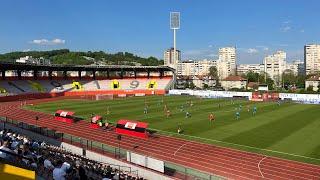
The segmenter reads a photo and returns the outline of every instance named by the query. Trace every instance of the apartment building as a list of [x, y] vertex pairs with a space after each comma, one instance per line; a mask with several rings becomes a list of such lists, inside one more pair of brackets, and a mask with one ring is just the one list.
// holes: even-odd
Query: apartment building
[[178, 62], [182, 61], [181, 60], [181, 52], [178, 50], [176, 50], [175, 55], [174, 57], [174, 49], [172, 48], [169, 49], [167, 49], [164, 53], [164, 65], [167, 66], [171, 67], [175, 69], [177, 69]]
[[282, 75], [282, 74], [286, 68], [286, 52], [282, 51], [278, 51], [274, 53], [274, 54], [266, 56], [264, 59], [264, 72], [266, 72], [270, 77], [272, 79], [276, 82], [275, 83], [279, 85], [281, 81]]
[[320, 71], [320, 44], [309, 44], [304, 46], [304, 57], [305, 73], [306, 75], [319, 73]]
[[219, 61], [221, 61], [221, 63], [226, 63], [227, 67], [226, 71], [227, 71], [228, 76], [231, 75], [235, 75], [236, 73], [236, 59], [237, 61], [236, 54], [236, 48], [234, 47], [222, 47], [224, 48], [219, 48]]

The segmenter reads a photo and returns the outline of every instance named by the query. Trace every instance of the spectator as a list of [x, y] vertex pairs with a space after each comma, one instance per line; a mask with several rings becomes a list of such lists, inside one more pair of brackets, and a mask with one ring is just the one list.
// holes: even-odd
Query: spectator
[[44, 161], [44, 167], [49, 170], [55, 169], [54, 168], [53, 164], [52, 166], [51, 158], [49, 158], [47, 157]]
[[[7, 160], [11, 160], [14, 158], [9, 154], [10, 153], [14, 153], [14, 151], [12, 151], [9, 147], [9, 143], [8, 141], [4, 141], [2, 147], [1, 145], [0, 150], [4, 150], [2, 151], [0, 151], [0, 157]], [[7, 151], [5, 152], [3, 152], [3, 151]], [[6, 152], [10, 152], [8, 153], [6, 153]]]
[[[36, 169], [37, 173], [41, 174], [46, 179], [52, 178], [47, 174], [52, 174], [53, 180], [78, 179], [82, 180], [93, 179], [124, 179], [129, 180], [138, 178], [113, 168], [104, 164], [89, 159], [83, 156], [73, 154], [60, 147], [45, 144], [45, 142], [39, 142], [11, 131], [12, 130], [4, 130], [0, 131], [0, 148], [6, 152], [0, 152], [0, 157], [16, 163], [21, 163], [22, 166], [26, 166], [32, 169]], [[14, 152], [17, 156], [11, 155], [9, 154]], [[13, 158], [19, 156], [17, 158]]]
[[64, 163], [60, 160], [58, 160], [57, 162], [57, 166], [58, 167], [54, 168], [53, 173], [53, 179], [56, 180], [65, 180], [66, 173], [61, 167], [63, 164]]
[[88, 179], [86, 173], [86, 172], [83, 166], [79, 166], [78, 170], [79, 174], [80, 180], [87, 180]]

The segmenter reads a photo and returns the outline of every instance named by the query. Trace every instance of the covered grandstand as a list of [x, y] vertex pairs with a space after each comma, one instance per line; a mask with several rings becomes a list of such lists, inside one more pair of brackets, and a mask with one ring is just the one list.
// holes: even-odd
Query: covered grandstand
[[[85, 95], [106, 94], [163, 94], [172, 87], [174, 79], [174, 71], [172, 68], [164, 66], [122, 66], [118, 65], [106, 66], [97, 66], [49, 65], [42, 65], [15, 63], [0, 62], [1, 78], [0, 85], [1, 91], [0, 96], [7, 96], [33, 94], [41, 93], [42, 94], [49, 94], [53, 96], [70, 95]], [[5, 76], [8, 71], [13, 72], [14, 76]], [[71, 76], [69, 72], [78, 72], [76, 76]], [[22, 76], [25, 72], [29, 72], [29, 76]], [[82, 76], [83, 72], [86, 72], [87, 76]]]

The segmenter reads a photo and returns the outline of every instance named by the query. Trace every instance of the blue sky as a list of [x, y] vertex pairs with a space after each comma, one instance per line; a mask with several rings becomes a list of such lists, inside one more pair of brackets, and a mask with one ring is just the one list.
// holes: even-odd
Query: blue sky
[[199, 59], [203, 58], [216, 59], [218, 47], [229, 46], [237, 46], [238, 63], [260, 63], [266, 54], [270, 54], [277, 50], [285, 50], [289, 61], [296, 59], [303, 59], [303, 46], [308, 43], [320, 43], [320, 10], [320, 1], [316, 0], [305, 1], [301, 0], [231, 0], [227, 1], [203, 0], [94, 0], [87, 1], [81, 0], [1, 0], [0, 5], [0, 53], [28, 50], [44, 50], [66, 48], [79, 51], [98, 50], [109, 52], [128, 51], [143, 56], [155, 56], [161, 59], [164, 50], [172, 46], [172, 32], [169, 28], [169, 11], [181, 11], [181, 28], [177, 33], [177, 46], [182, 52], [182, 59]]

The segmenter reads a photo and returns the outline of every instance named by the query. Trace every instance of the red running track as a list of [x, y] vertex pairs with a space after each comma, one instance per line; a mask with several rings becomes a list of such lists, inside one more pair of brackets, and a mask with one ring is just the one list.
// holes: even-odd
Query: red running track
[[[266, 156], [212, 145], [165, 136], [160, 136], [144, 140], [131, 137], [123, 137], [121, 143], [121, 148], [149, 156], [166, 161], [178, 164], [232, 179], [316, 179], [320, 179], [320, 166]], [[87, 139], [111, 145], [117, 147], [118, 143], [115, 132], [107, 131], [100, 129], [89, 129], [89, 122], [80, 121], [71, 125], [54, 120], [53, 116], [48, 114], [21, 109], [20, 102], [0, 103], [0, 116], [6, 116], [11, 119], [15, 119], [21, 121], [32, 124], [36, 124], [34, 116], [39, 116], [40, 120], [37, 122], [39, 126], [46, 127], [62, 132]], [[37, 100], [29, 101], [29, 103], [37, 103], [52, 100], [53, 99]], [[139, 146], [136, 148], [133, 146]]]

